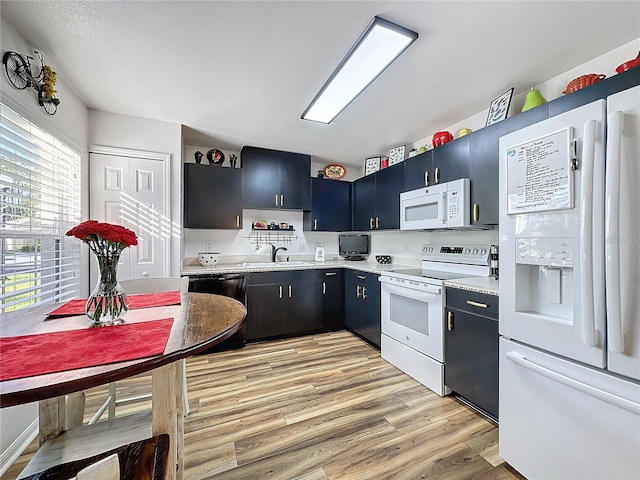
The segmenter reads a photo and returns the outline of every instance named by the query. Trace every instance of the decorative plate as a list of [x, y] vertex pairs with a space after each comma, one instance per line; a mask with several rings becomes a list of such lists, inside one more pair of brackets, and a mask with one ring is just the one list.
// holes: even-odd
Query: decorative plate
[[401, 162], [405, 160], [405, 153], [406, 147], [404, 145], [389, 149], [389, 161], [388, 165], [391, 166]]
[[207, 158], [209, 162], [210, 165], [222, 165], [225, 159], [225, 156], [223, 152], [217, 149], [210, 149], [207, 153]]
[[380, 170], [381, 157], [371, 157], [365, 159], [365, 176], [376, 172]]
[[325, 178], [336, 179], [341, 179], [345, 177], [347, 173], [347, 168], [340, 164], [327, 164], [323, 169], [323, 173]]

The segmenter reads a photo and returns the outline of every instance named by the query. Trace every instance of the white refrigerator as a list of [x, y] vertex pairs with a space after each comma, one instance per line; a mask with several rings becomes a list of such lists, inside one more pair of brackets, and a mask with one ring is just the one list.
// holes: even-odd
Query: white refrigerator
[[499, 442], [500, 456], [530, 480], [541, 479], [640, 479], [640, 86], [557, 116], [500, 138], [500, 411]]

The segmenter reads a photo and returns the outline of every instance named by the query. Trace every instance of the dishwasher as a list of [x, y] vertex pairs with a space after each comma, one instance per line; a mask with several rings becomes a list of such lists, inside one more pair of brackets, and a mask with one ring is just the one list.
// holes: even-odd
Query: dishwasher
[[[189, 283], [188, 292], [194, 292], [216, 294], [233, 298], [246, 306], [246, 279], [244, 274], [221, 274], [201, 275], [189, 277]], [[241, 348], [245, 346], [246, 342], [246, 328], [244, 322], [242, 327], [230, 337], [217, 345], [203, 352], [203, 354], [213, 353], [218, 351]]]

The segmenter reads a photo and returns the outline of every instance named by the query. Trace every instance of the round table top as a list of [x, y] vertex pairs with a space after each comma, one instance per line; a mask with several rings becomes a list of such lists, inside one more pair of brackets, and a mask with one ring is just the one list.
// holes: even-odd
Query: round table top
[[[124, 318], [127, 323], [145, 322], [161, 318], [174, 317], [174, 322], [163, 354], [135, 360], [16, 379], [0, 382], [0, 408], [47, 399], [91, 388], [152, 370], [207, 349], [226, 339], [240, 328], [246, 315], [246, 308], [239, 302], [231, 298], [217, 295], [200, 293], [183, 293], [181, 305], [128, 310]], [[1, 337], [47, 333], [88, 328], [88, 320], [84, 315], [80, 316], [63, 317], [45, 321], [42, 315], [34, 315], [3, 327], [0, 333]]]

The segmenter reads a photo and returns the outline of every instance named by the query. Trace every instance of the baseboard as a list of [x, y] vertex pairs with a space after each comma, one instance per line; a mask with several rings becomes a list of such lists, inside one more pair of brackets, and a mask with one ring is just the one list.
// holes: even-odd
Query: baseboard
[[5, 473], [18, 458], [38, 435], [39, 431], [39, 421], [37, 417], [4, 452], [0, 453], [0, 477], [5, 474]]

